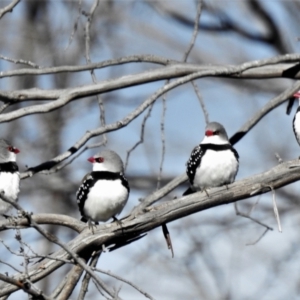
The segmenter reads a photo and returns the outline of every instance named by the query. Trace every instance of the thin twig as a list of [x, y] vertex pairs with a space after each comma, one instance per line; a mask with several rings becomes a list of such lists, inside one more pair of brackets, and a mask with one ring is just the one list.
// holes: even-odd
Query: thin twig
[[269, 186], [272, 192], [272, 199], [273, 207], [275, 218], [277, 222], [278, 227], [278, 231], [282, 233], [282, 229], [280, 219], [279, 212], [277, 206], [276, 199], [276, 195], [274, 189], [270, 184]]
[[[85, 27], [85, 54], [86, 60], [88, 64], [91, 64], [90, 51], [90, 31], [93, 19], [94, 14], [99, 4], [99, 0], [94, 0], [94, 1], [87, 19]], [[105, 118], [105, 110], [103, 101], [102, 97], [98, 94], [96, 96], [98, 103], [100, 111], [100, 122], [101, 126], [105, 126], [106, 123]], [[97, 79], [93, 68], [90, 72], [92, 79], [93, 83], [97, 84]], [[103, 145], [107, 144], [107, 135], [104, 133], [102, 136], [103, 141], [102, 142]]]
[[201, 106], [201, 108], [203, 112], [205, 120], [205, 123], [208, 124], [209, 122], [209, 115], [207, 110], [202, 96], [195, 81], [190, 82], [192, 83], [193, 87], [198, 99]]
[[237, 202], [235, 202], [234, 205], [235, 211], [237, 216], [241, 216], [242, 217], [247, 218], [260, 225], [264, 227], [268, 230], [273, 230], [273, 228], [260, 221], [255, 218], [251, 217], [250, 214], [245, 214], [240, 211], [239, 210], [237, 204]]
[[199, 27], [200, 17], [202, 8], [202, 4], [203, 0], [198, 0], [197, 9], [196, 17], [195, 18], [193, 34], [191, 40], [190, 44], [187, 51], [186, 52], [183, 58], [183, 62], [186, 62], [189, 55], [194, 46], [197, 36]]
[[157, 64], [162, 65], [166, 65], [178, 62], [179, 61], [171, 60], [166, 58], [153, 55], [149, 55], [135, 55], [113, 59], [91, 64], [79, 65], [73, 65], [75, 66], [70, 65], [54, 67], [45, 67], [38, 69], [31, 69], [33, 68], [25, 69], [11, 70], [3, 72], [0, 72], [0, 78], [18, 76], [38, 75], [55, 74], [69, 72], [78, 72], [89, 71], [93, 69], [99, 69], [117, 65], [120, 65], [130, 63], [144, 63], [142, 62]]
[[6, 13], [11, 12], [12, 12], [14, 8], [20, 1], [21, 0], [13, 0], [11, 3], [2, 9], [0, 11], [0, 20]]
[[66, 281], [64, 281], [64, 285], [62, 288], [59, 284], [59, 288], [61, 288], [59, 295], [54, 299], [58, 300], [69, 300], [72, 293], [76, 287], [81, 276], [84, 271], [81, 267], [82, 266], [74, 265], [72, 269], [71, 269], [66, 277]]
[[153, 107], [154, 103], [152, 104], [151, 104], [146, 115], [144, 117], [141, 126], [140, 137], [139, 141], [136, 142], [127, 152], [127, 153], [124, 166], [124, 170], [126, 170], [127, 166], [128, 166], [129, 158], [131, 154], [138, 146], [144, 142], [144, 135], [145, 131], [146, 123], [148, 119], [151, 115], [151, 114]]
[[264, 237], [269, 230], [267, 227], [262, 234], [261, 234], [257, 240], [251, 243], [246, 243], [246, 246], [255, 245]]
[[292, 95], [297, 91], [300, 89], [300, 81], [296, 81], [291, 87], [287, 89], [277, 96], [272, 99], [263, 107], [248, 120], [247, 120], [241, 128], [230, 138], [230, 142], [233, 146], [235, 144], [243, 138], [261, 119], [275, 108], [277, 107], [284, 102]]
[[159, 168], [159, 172], [157, 180], [157, 189], [156, 187], [157, 191], [160, 187], [162, 175], [163, 167], [165, 156], [166, 149], [165, 132], [165, 122], [166, 108], [167, 110], [166, 103], [166, 98], [167, 94], [165, 94], [162, 99], [162, 110], [160, 126], [161, 132], [161, 142], [162, 148], [161, 159]]
[[[85, 296], [88, 290], [88, 287], [91, 277], [88, 273], [86, 273], [82, 281], [82, 282], [79, 294], [77, 299], [80, 300], [84, 300], [85, 298]], [[101, 252], [100, 252], [93, 256], [92, 257], [92, 258], [89, 264], [89, 265], [92, 269], [96, 267], [97, 264], [101, 254]]]
[[11, 62], [15, 64], [24, 64], [36, 69], [40, 69], [43, 67], [41, 66], [40, 66], [33, 62], [27, 60], [19, 59], [15, 59], [11, 58], [1, 55], [0, 54], [0, 59], [7, 60], [5, 61]]
[[153, 300], [154, 298], [150, 295], [134, 284], [126, 279], [123, 278], [115, 274], [110, 271], [106, 271], [96, 268], [94, 268], [92, 269], [103, 274], [105, 274], [112, 277], [129, 285], [145, 296], [147, 298]]
[[82, 0], [78, 0], [78, 11], [76, 19], [73, 26], [73, 31], [72, 31], [68, 41], [68, 43], [64, 50], [65, 51], [69, 48], [73, 40], [78, 27], [79, 20], [81, 15], [82, 5]]
[[33, 289], [31, 283], [29, 282], [24, 278], [22, 280], [18, 280], [11, 277], [9, 277], [0, 273], [0, 281], [6, 282], [18, 287], [20, 289], [21, 289], [28, 294], [33, 296], [36, 297], [41, 300], [53, 300], [53, 298], [51, 298], [43, 293], [41, 290], [37, 289]]

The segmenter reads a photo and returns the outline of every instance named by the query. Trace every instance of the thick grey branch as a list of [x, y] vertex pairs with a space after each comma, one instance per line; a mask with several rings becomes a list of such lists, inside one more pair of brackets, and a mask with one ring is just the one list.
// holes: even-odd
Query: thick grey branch
[[[32, 215], [32, 220], [38, 224], [43, 225], [43, 224], [47, 224], [65, 226], [70, 228], [78, 232], [78, 233], [82, 231], [84, 229], [85, 225], [85, 224], [78, 220], [68, 216], [67, 215], [51, 214], [41, 213], [43, 214], [38, 214]], [[0, 221], [0, 231], [6, 230], [8, 229], [25, 228], [31, 225], [28, 219], [29, 218], [23, 217], [21, 218], [9, 218]]]

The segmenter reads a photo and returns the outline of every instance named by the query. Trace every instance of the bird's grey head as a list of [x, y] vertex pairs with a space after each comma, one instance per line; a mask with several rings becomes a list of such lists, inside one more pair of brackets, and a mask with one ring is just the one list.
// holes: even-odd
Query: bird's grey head
[[11, 161], [15, 162], [16, 160], [16, 153], [17, 155], [20, 151], [9, 143], [8, 141], [4, 139], [0, 139], [0, 163], [13, 162]]
[[220, 123], [216, 122], [212, 122], [208, 123], [205, 129], [205, 136], [201, 144], [205, 144], [209, 143], [214, 144], [228, 144], [229, 142], [227, 134], [225, 128]]
[[119, 155], [115, 152], [111, 150], [104, 150], [87, 159], [92, 163], [93, 163], [93, 171], [106, 171], [118, 173], [123, 173], [124, 169], [123, 163]]

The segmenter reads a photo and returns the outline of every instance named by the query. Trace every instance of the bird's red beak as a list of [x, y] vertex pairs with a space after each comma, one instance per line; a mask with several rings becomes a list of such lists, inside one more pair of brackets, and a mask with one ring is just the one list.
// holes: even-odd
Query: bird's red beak
[[16, 154], [20, 153], [20, 150], [18, 148], [14, 148], [14, 153]]
[[96, 162], [95, 161], [95, 158], [94, 157], [90, 157], [89, 159], [88, 157], [88, 161], [92, 163]]
[[300, 91], [297, 91], [294, 95], [293, 93], [293, 97], [298, 98], [300, 98]]
[[213, 131], [211, 130], [207, 130], [205, 133], [206, 136], [212, 136], [213, 135]]

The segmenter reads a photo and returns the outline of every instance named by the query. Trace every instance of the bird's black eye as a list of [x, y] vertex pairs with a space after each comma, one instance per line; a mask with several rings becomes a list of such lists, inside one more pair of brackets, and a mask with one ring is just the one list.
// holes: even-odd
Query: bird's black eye
[[96, 162], [101, 163], [105, 160], [104, 159], [103, 157], [99, 157], [95, 159]]
[[13, 152], [14, 152], [14, 148], [11, 146], [9, 146], [8, 149], [8, 151]]
[[213, 135], [214, 134], [215, 135], [219, 135], [220, 132], [218, 130], [214, 131]]

